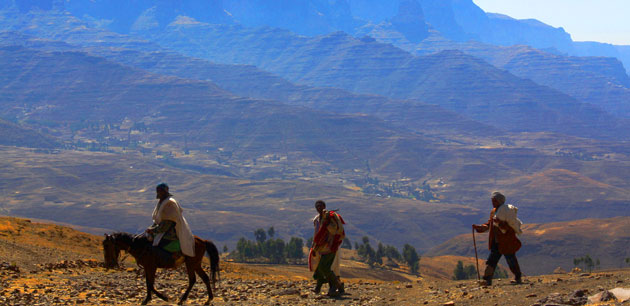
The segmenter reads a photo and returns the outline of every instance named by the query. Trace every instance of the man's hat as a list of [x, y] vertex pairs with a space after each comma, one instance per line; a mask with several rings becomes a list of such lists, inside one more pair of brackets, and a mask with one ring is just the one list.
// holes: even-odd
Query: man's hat
[[491, 197], [492, 199], [496, 199], [499, 204], [504, 204], [506, 200], [506, 197], [504, 195], [497, 191], [496, 191], [494, 192], [493, 192]]

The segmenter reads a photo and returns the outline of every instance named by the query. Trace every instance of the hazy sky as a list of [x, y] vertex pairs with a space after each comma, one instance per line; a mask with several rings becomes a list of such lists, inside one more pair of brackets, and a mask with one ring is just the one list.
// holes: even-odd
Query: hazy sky
[[472, 0], [486, 12], [501, 13], [519, 19], [533, 18], [555, 27], [563, 27], [572, 37], [576, 41], [596, 41], [617, 44], [630, 45], [630, 0]]

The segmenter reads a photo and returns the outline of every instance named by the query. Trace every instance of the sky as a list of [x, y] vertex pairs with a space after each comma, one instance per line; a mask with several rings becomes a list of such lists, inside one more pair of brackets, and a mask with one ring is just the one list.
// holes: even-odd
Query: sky
[[524, 19], [533, 18], [555, 27], [563, 27], [571, 36], [574, 41], [595, 41], [623, 45], [630, 45], [630, 0], [472, 0], [486, 12], [505, 14], [517, 19]]

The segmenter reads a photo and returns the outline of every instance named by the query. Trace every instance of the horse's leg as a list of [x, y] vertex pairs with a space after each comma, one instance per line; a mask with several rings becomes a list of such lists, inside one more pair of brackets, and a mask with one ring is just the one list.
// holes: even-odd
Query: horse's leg
[[147, 296], [143, 302], [142, 301], [142, 305], [146, 305], [151, 299], [151, 295], [152, 291], [155, 291], [154, 287], [155, 276], [156, 272], [156, 268], [154, 265], [146, 264], [144, 268], [145, 268], [145, 277], [147, 288]]
[[196, 281], [196, 278], [194, 264], [193, 262], [194, 258], [188, 257], [186, 257], [186, 268], [188, 276], [189, 282], [188, 286], [185, 292], [178, 303], [180, 306], [186, 300], [192, 288]]
[[153, 287], [153, 292], [161, 299], [167, 302], [169, 302], [169, 298], [165, 295], [159, 292], [154, 288]]
[[209, 295], [208, 299], [205, 305], [209, 305], [210, 303], [213, 299], [213, 294], [210, 282], [210, 278], [209, 277], [203, 269], [200, 264], [195, 268], [196, 273], [201, 277], [201, 278], [205, 284]]

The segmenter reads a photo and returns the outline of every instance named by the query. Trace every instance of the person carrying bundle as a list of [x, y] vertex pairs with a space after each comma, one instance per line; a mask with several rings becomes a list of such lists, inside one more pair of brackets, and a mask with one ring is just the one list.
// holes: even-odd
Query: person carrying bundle
[[505, 204], [506, 199], [504, 195], [499, 192], [493, 192], [491, 199], [493, 207], [488, 222], [481, 225], [473, 225], [473, 228], [480, 233], [489, 231], [489, 246], [490, 254], [486, 262], [486, 267], [481, 285], [491, 285], [494, 273], [501, 256], [505, 256], [506, 260], [511, 271], [515, 277], [514, 284], [522, 284], [522, 274], [515, 254], [521, 247], [521, 241], [516, 237], [522, 233], [521, 228], [522, 223], [516, 216], [518, 209], [514, 206], [509, 204]]
[[339, 260], [337, 256], [339, 248], [345, 237], [345, 232], [343, 226], [345, 223], [339, 214], [334, 211], [327, 211], [325, 201], [318, 200], [315, 204], [318, 215], [314, 220], [315, 230], [315, 234], [313, 238], [313, 244], [309, 256], [309, 270], [315, 272], [313, 276], [317, 283], [314, 292], [319, 293], [323, 284], [327, 282], [329, 286], [328, 296], [338, 296], [344, 293], [344, 287], [340, 280], [333, 270], [339, 270], [332, 267], [336, 265], [338, 268]]

